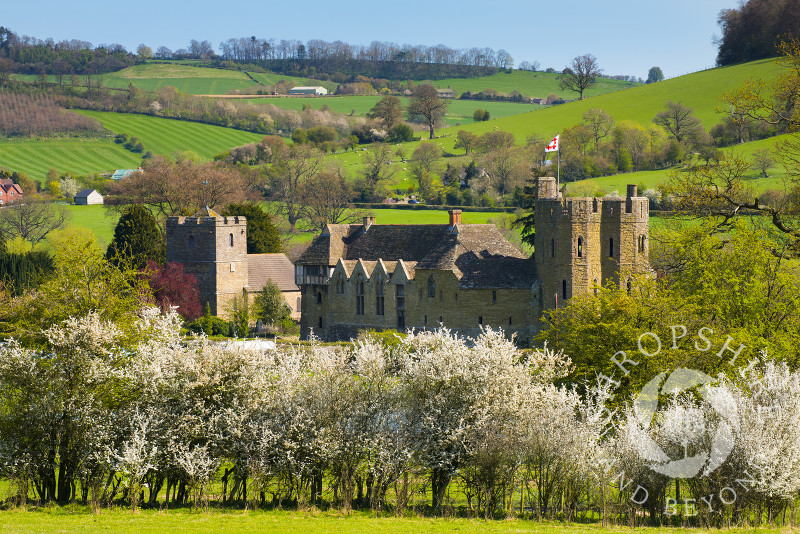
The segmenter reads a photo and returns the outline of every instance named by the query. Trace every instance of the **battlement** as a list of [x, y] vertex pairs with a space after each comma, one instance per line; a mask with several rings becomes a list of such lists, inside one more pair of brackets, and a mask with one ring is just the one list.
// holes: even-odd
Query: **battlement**
[[222, 216], [177, 216], [173, 217], [168, 217], [166, 222], [168, 227], [181, 226], [227, 226], [246, 225], [246, 218], [243, 216], [232, 216], [228, 217]]

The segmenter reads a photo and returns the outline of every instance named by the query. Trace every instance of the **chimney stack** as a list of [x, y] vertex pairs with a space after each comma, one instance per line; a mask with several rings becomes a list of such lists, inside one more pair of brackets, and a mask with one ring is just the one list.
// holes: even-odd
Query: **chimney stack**
[[461, 215], [462, 211], [454, 209], [448, 211], [449, 215], [449, 226], [452, 227], [458, 224], [461, 224]]
[[627, 196], [628, 198], [637, 197], [637, 186], [632, 184], [628, 184], [627, 187]]
[[376, 216], [366, 216], [368, 217], [363, 217], [363, 231], [365, 231], [366, 232], [371, 225], [375, 224], [376, 220]]

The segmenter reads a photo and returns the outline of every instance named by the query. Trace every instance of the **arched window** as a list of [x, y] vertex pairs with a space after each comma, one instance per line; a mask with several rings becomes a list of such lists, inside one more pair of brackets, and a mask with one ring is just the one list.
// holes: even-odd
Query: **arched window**
[[567, 295], [567, 282], [564, 278], [564, 280], [562, 280], [562, 298], [563, 300], [567, 300], [568, 296]]
[[427, 294], [429, 298], [435, 298], [436, 296], [436, 286], [434, 278], [432, 274], [431, 274], [428, 279], [427, 286]]
[[321, 304], [322, 302], [322, 297], [321, 292], [317, 292], [316, 296], [316, 300], [317, 304]]
[[551, 257], [554, 257], [555, 255], [555, 242], [554, 238], [551, 238]]
[[364, 315], [364, 282], [363, 277], [359, 273], [356, 285], [356, 315]]
[[336, 293], [340, 295], [344, 294], [344, 277], [342, 273], [338, 273], [335, 286], [336, 290]]
[[188, 247], [190, 248], [194, 248], [195, 246], [195, 239], [193, 235], [190, 235], [188, 238]]
[[233, 233], [230, 233], [229, 236], [229, 246], [232, 247], [234, 246], [234, 237]]
[[583, 242], [582, 237], [579, 236], [577, 242], [577, 257], [582, 258], [582, 250]]
[[613, 237], [610, 237], [609, 240], [609, 257], [613, 258], [614, 256], [614, 241]]

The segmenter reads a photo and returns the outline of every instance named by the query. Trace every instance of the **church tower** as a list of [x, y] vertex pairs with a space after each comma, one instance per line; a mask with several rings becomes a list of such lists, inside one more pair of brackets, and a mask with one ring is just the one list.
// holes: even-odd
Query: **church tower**
[[234, 298], [241, 298], [243, 288], [248, 287], [248, 269], [246, 235], [246, 220], [244, 216], [223, 217], [208, 207], [190, 217], [168, 217], [166, 224], [166, 261], [181, 263], [187, 273], [193, 274], [197, 279], [202, 307], [208, 302], [212, 315], [228, 316], [232, 310]]

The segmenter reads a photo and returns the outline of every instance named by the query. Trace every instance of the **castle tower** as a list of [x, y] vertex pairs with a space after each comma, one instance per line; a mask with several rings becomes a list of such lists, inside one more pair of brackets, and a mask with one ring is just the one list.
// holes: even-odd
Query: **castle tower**
[[543, 309], [552, 308], [576, 295], [588, 293], [594, 286], [613, 281], [618, 287], [625, 288], [634, 274], [650, 271], [647, 259], [649, 212], [647, 198], [637, 196], [636, 186], [629, 185], [625, 199], [574, 197], [565, 199], [557, 190], [554, 177], [541, 177], [538, 182], [535, 212], [535, 258], [542, 285], [540, 303]]
[[246, 220], [244, 216], [222, 217], [208, 207], [190, 217], [168, 217], [166, 224], [166, 261], [181, 263], [187, 273], [193, 274], [197, 279], [202, 307], [208, 302], [212, 315], [228, 316], [232, 309], [234, 298], [241, 298], [243, 289], [248, 286], [248, 270], [246, 236]]

